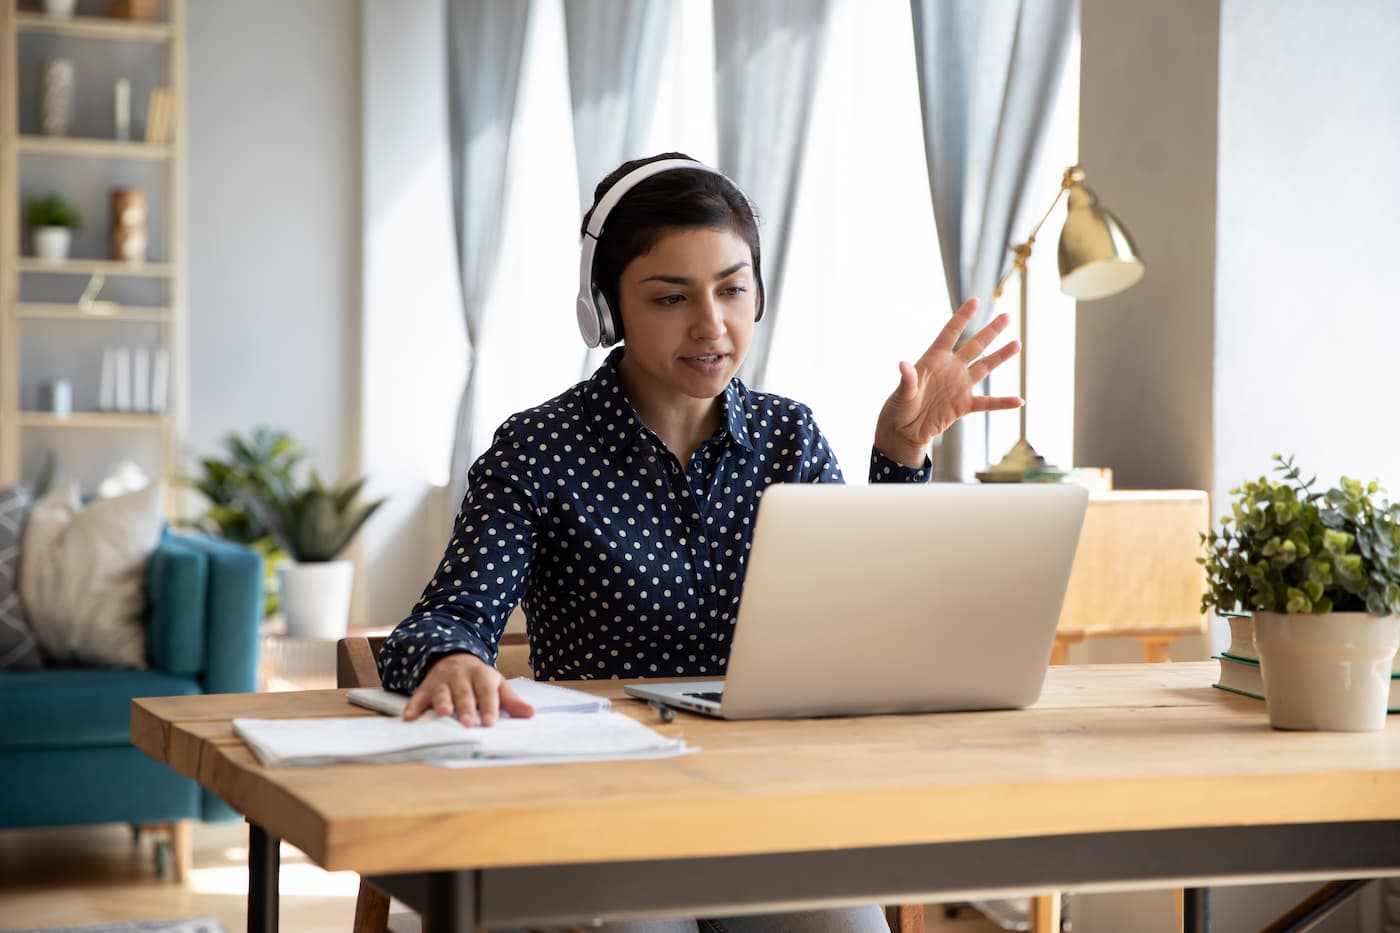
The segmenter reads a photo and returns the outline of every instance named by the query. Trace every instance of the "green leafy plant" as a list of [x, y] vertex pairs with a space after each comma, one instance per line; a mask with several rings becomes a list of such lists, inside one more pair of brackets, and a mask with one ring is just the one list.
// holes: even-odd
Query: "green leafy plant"
[[362, 526], [383, 503], [383, 499], [365, 503], [359, 501], [359, 494], [367, 479], [363, 478], [337, 486], [328, 486], [313, 469], [308, 485], [299, 489], [292, 483], [274, 485], [271, 489], [256, 493], [249, 490], [245, 495], [246, 504], [273, 536], [285, 552], [298, 563], [333, 561], [345, 549]]
[[294, 471], [305, 455], [287, 433], [259, 426], [246, 438], [233, 433], [224, 440], [225, 458], [207, 457], [198, 459], [200, 473], [183, 477], [183, 482], [200, 492], [208, 503], [208, 509], [189, 523], [210, 534], [248, 546], [264, 557], [264, 612], [269, 615], [277, 611], [280, 603], [276, 568], [287, 556], [262, 521], [246, 505], [247, 496], [272, 495], [274, 490], [286, 488], [293, 482]]
[[54, 194], [28, 202], [26, 208], [26, 220], [31, 229], [46, 227], [60, 227], [72, 229], [80, 228], [82, 224], [81, 215], [75, 206], [57, 194]]
[[1391, 505], [1377, 482], [1365, 484], [1347, 477], [1325, 492], [1315, 491], [1316, 477], [1304, 481], [1292, 458], [1274, 454], [1277, 482], [1266, 476], [1231, 489], [1232, 514], [1221, 519], [1220, 528], [1201, 535], [1206, 554], [1197, 561], [1206, 567], [1208, 587], [1202, 599], [1202, 611], [1259, 611], [1319, 614], [1336, 611], [1365, 611], [1378, 616], [1400, 614], [1400, 505]]

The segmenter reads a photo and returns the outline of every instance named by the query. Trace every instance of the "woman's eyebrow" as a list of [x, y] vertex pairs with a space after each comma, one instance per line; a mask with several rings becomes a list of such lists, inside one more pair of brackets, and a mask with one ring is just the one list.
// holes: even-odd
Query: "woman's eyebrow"
[[[641, 280], [641, 283], [656, 281], [674, 285], [689, 286], [694, 284], [693, 280], [688, 277], [660, 274], [654, 274]], [[741, 261], [715, 274], [714, 281], [722, 281], [750, 264], [745, 261]]]

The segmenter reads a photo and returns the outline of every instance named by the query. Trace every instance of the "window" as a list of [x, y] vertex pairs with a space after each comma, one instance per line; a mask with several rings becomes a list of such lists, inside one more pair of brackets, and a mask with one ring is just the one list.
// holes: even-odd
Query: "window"
[[[863, 481], [876, 413], [898, 378], [897, 360], [918, 358], [950, 313], [927, 184], [909, 9], [906, 5], [836, 0], [793, 219], [779, 315], [763, 324], [775, 328], [769, 371], [762, 387], [810, 404], [852, 480]], [[517, 112], [500, 269], [492, 294], [488, 328], [476, 357], [481, 381], [475, 450], [482, 450], [504, 417], [561, 392], [581, 376], [585, 356], [574, 325], [579, 213], [574, 162], [562, 6], [556, 1], [534, 5]], [[1064, 466], [1072, 461], [1074, 302], [1058, 292], [1053, 253], [1063, 209], [1047, 223], [1031, 266], [1028, 436], [1043, 455]], [[715, 158], [712, 21], [708, 1], [678, 2], [648, 151], [680, 150], [711, 163]], [[1053, 123], [1016, 233], [1024, 237], [1052, 199], [1064, 167], [1074, 162], [1077, 143], [1078, 55], [1075, 41]], [[1017, 415], [993, 414], [989, 433], [992, 462], [1009, 448], [1020, 432]], [[1010, 362], [992, 380], [992, 393], [1016, 394], [1019, 368]], [[1016, 290], [1010, 286], [998, 309], [1017, 315]]]

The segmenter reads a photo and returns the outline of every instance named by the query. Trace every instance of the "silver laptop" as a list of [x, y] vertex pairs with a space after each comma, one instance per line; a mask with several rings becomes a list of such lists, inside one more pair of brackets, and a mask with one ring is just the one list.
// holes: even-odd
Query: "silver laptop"
[[1040, 694], [1089, 496], [1082, 487], [1042, 484], [897, 486], [892, 485], [781, 484], [767, 488], [761, 501], [725, 680], [627, 685], [627, 694], [673, 707], [732, 719], [781, 718], [1017, 708], [1034, 704]]

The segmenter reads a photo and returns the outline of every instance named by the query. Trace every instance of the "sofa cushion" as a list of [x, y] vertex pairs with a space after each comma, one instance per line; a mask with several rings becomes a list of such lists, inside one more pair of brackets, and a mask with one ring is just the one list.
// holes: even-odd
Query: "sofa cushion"
[[130, 744], [130, 700], [140, 697], [200, 694], [200, 686], [194, 678], [169, 675], [153, 671], [113, 670], [50, 667], [43, 670], [6, 672], [0, 680], [0, 753], [19, 750]]
[[[18, 751], [0, 758], [0, 827], [41, 827], [115, 822], [138, 823], [161, 822], [200, 817], [203, 797], [197, 784], [128, 744], [123, 746]], [[121, 924], [100, 929], [129, 930], [139, 927]], [[224, 817], [226, 807], [215, 815]]]
[[206, 596], [209, 584], [209, 558], [204, 552], [190, 544], [187, 538], [167, 531], [149, 562], [147, 574], [147, 651], [152, 667], [166, 673], [190, 676], [201, 675], [205, 666], [207, 617]]
[[162, 488], [158, 485], [80, 507], [76, 486], [63, 487], [43, 496], [32, 508], [24, 535], [24, 557], [21, 567], [21, 594], [34, 634], [46, 659], [60, 663], [96, 664], [130, 668], [146, 667], [145, 574], [148, 560], [161, 538]]
[[23, 529], [32, 503], [27, 489], [23, 485], [0, 489], [0, 669], [34, 669], [42, 666], [39, 650], [25, 615], [18, 588], [19, 567]]

